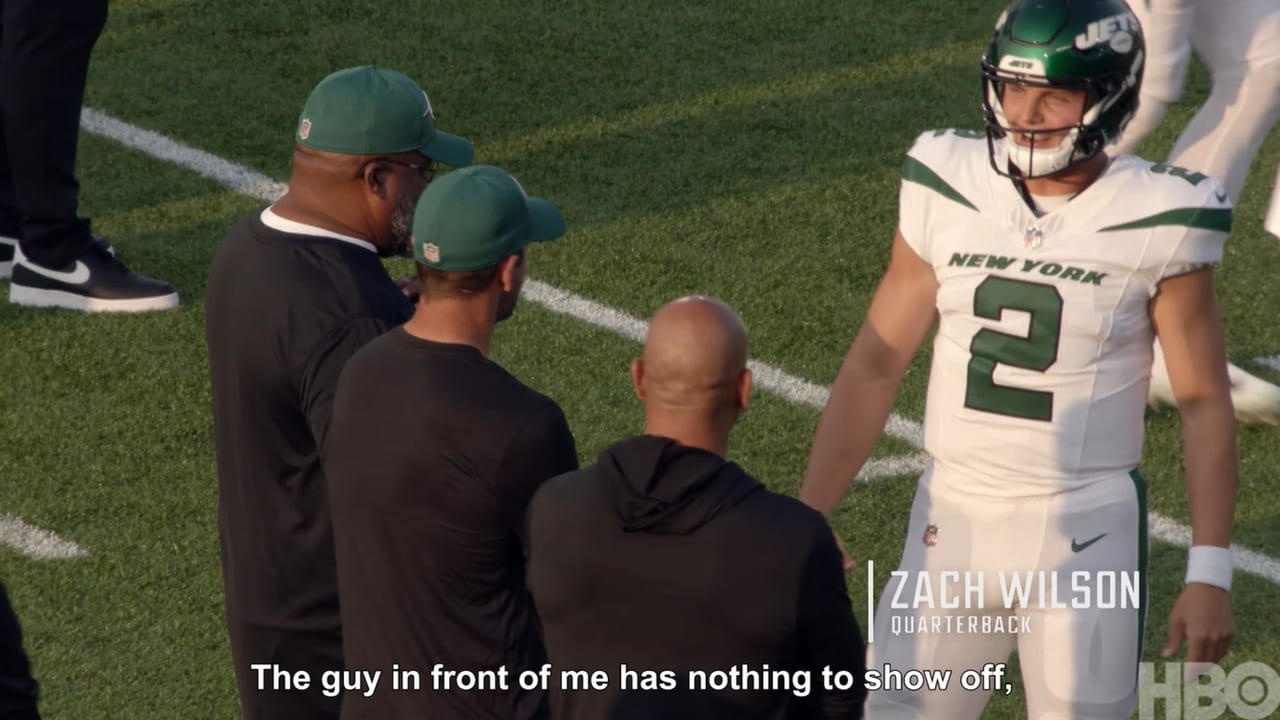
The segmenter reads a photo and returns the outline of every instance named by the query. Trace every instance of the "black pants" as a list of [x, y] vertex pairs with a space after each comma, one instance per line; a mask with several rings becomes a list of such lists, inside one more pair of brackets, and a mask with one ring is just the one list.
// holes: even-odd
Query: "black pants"
[[36, 706], [38, 686], [31, 676], [28, 661], [23, 649], [18, 621], [10, 605], [4, 586], [0, 583], [0, 720], [39, 720]]
[[91, 242], [89, 221], [77, 215], [79, 185], [74, 174], [81, 108], [91, 51], [107, 19], [107, 0], [0, 0], [0, 235], [20, 238], [22, 253], [38, 264], [59, 269], [83, 254]]
[[[325, 670], [343, 670], [341, 635], [339, 631], [293, 631], [264, 627], [228, 619], [231, 647], [244, 720], [289, 720], [296, 718], [311, 720], [335, 720], [339, 718], [342, 702], [341, 696], [324, 697], [322, 682]], [[274, 690], [270, 672], [265, 677], [264, 690], [258, 690], [258, 674], [251, 667], [256, 664], [278, 665], [282, 670], [294, 672], [301, 670], [307, 671], [310, 681], [308, 690]]]

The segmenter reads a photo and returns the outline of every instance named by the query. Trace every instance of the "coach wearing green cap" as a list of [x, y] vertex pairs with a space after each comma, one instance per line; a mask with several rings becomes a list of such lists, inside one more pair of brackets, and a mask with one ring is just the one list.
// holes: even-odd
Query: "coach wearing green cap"
[[[463, 167], [472, 161], [471, 143], [437, 129], [431, 100], [413, 80], [396, 71], [366, 66], [339, 71], [321, 80], [307, 100], [295, 128], [292, 170], [287, 193], [270, 207], [234, 225], [218, 248], [209, 277], [206, 298], [206, 331], [211, 379], [219, 493], [219, 530], [231, 647], [244, 718], [337, 718], [341, 699], [323, 695], [322, 673], [343, 668], [338, 594], [328, 495], [320, 453], [329, 437], [332, 401], [341, 369], [358, 348], [409, 318], [413, 308], [383, 268], [379, 256], [408, 254], [414, 206], [441, 163]], [[291, 684], [301, 670], [310, 675], [307, 689]], [[282, 685], [275, 670], [291, 673]]]
[[[524, 519], [530, 497], [545, 480], [578, 467], [575, 443], [560, 407], [552, 400], [527, 387], [488, 357], [494, 325], [513, 314], [525, 275], [530, 243], [556, 239], [566, 231], [560, 212], [548, 201], [528, 196], [518, 182], [500, 168], [480, 166], [451, 172], [433, 183], [419, 200], [413, 226], [413, 246], [423, 290], [412, 319], [356, 352], [342, 375], [334, 405], [332, 438], [325, 451], [331, 493], [346, 661], [352, 668], [413, 668], [422, 671], [422, 692], [347, 693], [343, 717], [521, 720], [546, 716], [543, 692], [522, 690], [516, 680], [522, 670], [539, 670], [545, 658], [524, 576]], [[483, 686], [432, 690], [430, 671], [437, 666], [453, 670], [508, 672], [506, 690]]]

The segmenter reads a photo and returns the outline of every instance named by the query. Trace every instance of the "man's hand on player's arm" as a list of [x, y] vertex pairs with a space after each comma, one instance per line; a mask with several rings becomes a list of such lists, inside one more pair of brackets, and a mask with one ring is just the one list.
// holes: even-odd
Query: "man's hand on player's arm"
[[[1214, 294], [1212, 269], [1205, 268], [1164, 280], [1152, 304], [1152, 319], [1161, 343], [1182, 422], [1182, 440], [1191, 519], [1193, 547], [1203, 547], [1229, 563], [1229, 549], [1233, 524], [1237, 481], [1237, 460], [1234, 416], [1227, 373], [1222, 326]], [[1165, 656], [1173, 655], [1186, 639], [1188, 662], [1218, 662], [1228, 651], [1232, 633], [1232, 614], [1227, 587], [1193, 581], [1186, 584], [1171, 613]], [[1229, 566], [1219, 566], [1229, 587]]]
[[397, 286], [410, 302], [416, 304], [419, 299], [421, 291], [421, 284], [419, 278], [415, 275], [401, 277], [395, 281]]
[[911, 361], [933, 324], [938, 283], [932, 267], [911, 249], [900, 233], [896, 231], [889, 266], [873, 298], [862, 326], [852, 344], [830, 393], [829, 400], [821, 416], [799, 496], [800, 500], [826, 515], [834, 508], [853, 478], [868, 458], [885, 425], [900, 383]]

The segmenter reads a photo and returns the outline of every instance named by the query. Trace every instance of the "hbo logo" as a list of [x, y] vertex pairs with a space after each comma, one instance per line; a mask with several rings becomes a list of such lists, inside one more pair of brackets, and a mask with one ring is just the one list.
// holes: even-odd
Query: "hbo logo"
[[[1138, 688], [1139, 700], [1139, 720], [1174, 720], [1215, 720], [1224, 716], [1229, 711], [1243, 720], [1260, 720], [1271, 717], [1280, 706], [1280, 674], [1267, 665], [1259, 662], [1245, 662], [1235, 667], [1229, 674], [1219, 665], [1207, 663], [1164, 663], [1164, 679], [1156, 679], [1155, 663], [1140, 663]], [[1163, 701], [1163, 714], [1157, 714], [1157, 701]]]

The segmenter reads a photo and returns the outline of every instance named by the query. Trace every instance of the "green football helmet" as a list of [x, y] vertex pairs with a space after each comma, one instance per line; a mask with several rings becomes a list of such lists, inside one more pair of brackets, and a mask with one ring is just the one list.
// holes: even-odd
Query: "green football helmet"
[[[982, 61], [984, 121], [987, 133], [992, 165], [999, 174], [1012, 175], [1010, 164], [1021, 178], [1042, 177], [1058, 173], [1090, 158], [1117, 138], [1136, 110], [1144, 62], [1145, 45], [1140, 24], [1123, 0], [1015, 0], [1001, 13]], [[1085, 110], [1079, 123], [1070, 127], [1038, 132], [1067, 132], [1057, 148], [1036, 148], [1021, 146], [1008, 137], [1010, 131], [1035, 134], [1009, 125], [1002, 104], [1004, 87], [1009, 84], [1078, 89], [1088, 92]]]

